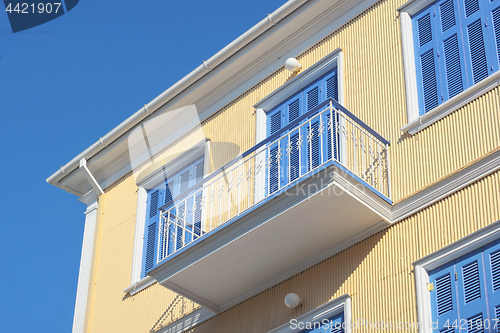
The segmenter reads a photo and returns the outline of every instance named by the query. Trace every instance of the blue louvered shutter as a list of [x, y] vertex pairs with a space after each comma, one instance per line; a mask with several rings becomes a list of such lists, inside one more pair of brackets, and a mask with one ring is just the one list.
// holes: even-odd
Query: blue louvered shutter
[[336, 315], [326, 320], [323, 320], [317, 323], [316, 324], [315, 328], [305, 330], [299, 333], [344, 333], [345, 329], [344, 322], [344, 312]]
[[268, 152], [268, 163], [269, 161], [268, 170], [268, 193], [271, 194], [275, 192], [279, 189], [280, 183], [280, 172], [278, 154], [279, 150], [278, 143], [276, 143], [272, 146], [271, 146]]
[[156, 265], [156, 247], [157, 233], [160, 219], [160, 215], [158, 209], [163, 198], [164, 190], [158, 189], [150, 189], [147, 194], [147, 203], [146, 216], [145, 231], [143, 241], [143, 260], [141, 277], [145, 277], [150, 270]]
[[[307, 167], [307, 171], [316, 168], [321, 162], [321, 146], [318, 129], [320, 121], [317, 116], [310, 124], [307, 128], [307, 133], [305, 142], [307, 149], [307, 161], [306, 159]], [[324, 99], [322, 85], [323, 81], [320, 81], [306, 88], [304, 92], [305, 96], [305, 103], [306, 113], [314, 109]]]
[[298, 130], [290, 134], [289, 141], [289, 145], [290, 147], [288, 155], [289, 157], [289, 182], [293, 181], [300, 177], [301, 171], [301, 155], [300, 153], [301, 151], [300, 134]]
[[[338, 160], [339, 152], [339, 133], [337, 133], [337, 127], [334, 125], [340, 120], [337, 114], [332, 123], [330, 120], [330, 114], [327, 114], [323, 121], [327, 135], [325, 135], [325, 149], [326, 153], [325, 157], [328, 161], [331, 159], [333, 154], [334, 159]], [[334, 68], [331, 74], [325, 77], [324, 82], [325, 99], [331, 98], [338, 102], [338, 81], [337, 68]]]
[[319, 119], [315, 118], [317, 119], [313, 120], [307, 128], [307, 137], [306, 141], [307, 149], [307, 170], [311, 170], [315, 168], [320, 165], [321, 161], [321, 146], [319, 134]]
[[485, 274], [486, 286], [488, 293], [488, 304], [490, 315], [492, 322], [497, 322], [497, 333], [499, 330], [500, 322], [500, 240], [498, 240], [484, 247]]
[[[162, 253], [169, 255], [180, 249], [185, 245], [198, 238], [202, 233], [201, 225], [202, 213], [202, 191], [190, 196], [189, 191], [193, 185], [203, 179], [204, 171], [204, 159], [203, 158], [194, 162], [171, 177], [166, 187], [165, 194], [165, 203], [171, 202], [178, 205], [171, 208], [170, 213], [170, 224], [167, 230], [161, 232], [169, 233], [165, 243], [160, 244]], [[172, 201], [173, 197], [177, 198], [175, 203]], [[186, 195], [183, 197], [177, 197], [182, 194]]]
[[460, 27], [460, 20], [459, 11], [454, 0], [446, 0], [438, 3], [433, 10], [437, 13], [436, 28], [436, 37], [438, 45], [438, 55], [440, 72], [443, 76], [441, 79], [442, 90], [438, 98], [443, 101], [453, 97], [463, 91], [467, 83], [465, 65], [464, 61], [465, 53], [462, 47], [462, 31]]
[[297, 119], [302, 114], [300, 106], [302, 102], [301, 94], [299, 94], [299, 96], [293, 98], [287, 102], [285, 104], [285, 108], [287, 116], [287, 124], [291, 123]]
[[308, 112], [315, 108], [322, 100], [322, 91], [320, 82], [318, 82], [306, 88], [304, 92], [305, 102], [305, 112]]
[[486, 0], [486, 9], [488, 16], [488, 26], [489, 24], [488, 35], [489, 35], [487, 40], [489, 40], [491, 44], [491, 50], [490, 48], [493, 71], [499, 70], [500, 66], [500, 0], [494, 0], [490, 1]]
[[439, 325], [438, 330], [440, 332], [444, 332], [448, 333], [455, 332], [454, 330], [449, 328], [458, 318], [458, 311], [456, 291], [454, 262], [449, 262], [451, 263], [442, 266], [430, 272], [429, 277], [429, 282], [434, 284], [434, 288], [431, 292], [431, 307], [433, 322], [437, 321]]
[[470, 74], [468, 84], [470, 86], [479, 82], [487, 77], [490, 72], [488, 64], [490, 55], [489, 56], [490, 42], [484, 39], [488, 36], [485, 30], [486, 14], [483, 0], [466, 0], [458, 2], [462, 5], [461, 9], [462, 31], [467, 51], [466, 54], [466, 61]]
[[268, 113], [267, 118], [267, 136], [273, 135], [274, 134], [278, 132], [282, 127], [283, 122], [282, 119], [283, 117], [282, 112], [283, 106], [281, 105]]
[[[193, 240], [197, 238], [202, 235], [202, 205], [203, 191], [198, 191], [195, 195], [193, 199], [194, 200], [193, 213], [193, 234], [194, 232]], [[203, 179], [204, 169], [204, 161], [202, 160], [194, 165], [194, 182], [197, 183]], [[194, 189], [197, 190], [199, 189]]]
[[471, 253], [456, 260], [455, 269], [457, 273], [457, 290], [459, 311], [461, 320], [466, 320], [467, 324], [468, 332], [482, 332], [482, 329], [477, 330], [486, 319], [488, 319], [486, 307], [486, 291], [484, 283], [483, 256], [481, 249]]
[[415, 63], [418, 87], [417, 88], [418, 92], [420, 113], [422, 114], [436, 107], [439, 103], [439, 98], [438, 93], [440, 90], [439, 74], [437, 66], [438, 62], [437, 55], [437, 50], [438, 46], [436, 34], [435, 11], [435, 6], [432, 5], [412, 18], [413, 24], [413, 28], [415, 56]]

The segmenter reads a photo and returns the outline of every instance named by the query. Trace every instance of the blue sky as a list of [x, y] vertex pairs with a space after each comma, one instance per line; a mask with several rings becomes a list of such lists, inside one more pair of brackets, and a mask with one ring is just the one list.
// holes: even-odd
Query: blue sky
[[0, 169], [6, 183], [1, 192], [0, 275], [0, 331], [5, 332], [71, 332], [84, 223], [84, 205], [74, 196], [46, 183], [47, 177], [124, 120], [229, 43], [283, 4], [286, 0], [222, 1], [90, 1], [82, 0], [73, 10], [55, 20], [23, 32], [12, 34], [6, 12], [0, 13]]

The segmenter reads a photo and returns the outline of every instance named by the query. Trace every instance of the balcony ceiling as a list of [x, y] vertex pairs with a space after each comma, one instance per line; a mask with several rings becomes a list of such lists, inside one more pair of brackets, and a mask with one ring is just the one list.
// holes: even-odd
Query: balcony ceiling
[[386, 227], [391, 205], [356, 179], [350, 176], [335, 165], [331, 165], [314, 177], [305, 180], [297, 186], [306, 186], [310, 191], [296, 191], [301, 187], [296, 187], [269, 200], [265, 200], [244, 215], [216, 230], [175, 255], [149, 273], [162, 285], [216, 312], [222, 311], [324, 260]]

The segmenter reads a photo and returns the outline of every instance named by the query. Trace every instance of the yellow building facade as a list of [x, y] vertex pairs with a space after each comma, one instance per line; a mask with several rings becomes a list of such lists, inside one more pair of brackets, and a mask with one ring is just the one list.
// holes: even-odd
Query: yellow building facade
[[[432, 292], [436, 292], [437, 282], [430, 286], [433, 270], [467, 253], [462, 247], [477, 248], [495, 240], [500, 218], [500, 79], [498, 70], [427, 112], [415, 115], [414, 106], [418, 88], [412, 89], [408, 72], [415, 71], [414, 41], [405, 37], [409, 26], [418, 29], [413, 17], [438, 2], [413, 0], [355, 1], [304, 1], [290, 1], [238, 40], [238, 45], [212, 67], [209, 59], [176, 91], [175, 87], [142, 109], [118, 132], [104, 137], [105, 145], [97, 143], [53, 176], [47, 181], [79, 196], [88, 206], [75, 315], [74, 332], [284, 332], [302, 332], [305, 327], [292, 327], [290, 320], [304, 318], [331, 303], [333, 314], [343, 313], [343, 321], [355, 324], [343, 331], [371, 332], [379, 325], [385, 330], [396, 329], [400, 323], [411, 332], [433, 332], [425, 327], [424, 319], [435, 320]], [[246, 274], [245, 254], [223, 255], [223, 248], [212, 248], [206, 258], [197, 252], [210, 247], [210, 241], [229, 228], [216, 228], [225, 225], [243, 225], [259, 218], [258, 208], [279, 212], [313, 208], [316, 196], [307, 197], [310, 207], [300, 201], [287, 206], [279, 196], [252, 210], [257, 204], [257, 176], [246, 185], [253, 199], [246, 201], [227, 197], [229, 208], [218, 222], [208, 225], [209, 216], [204, 214], [199, 240], [193, 240], [187, 249], [156, 264], [148, 278], [139, 275], [142, 259], [136, 243], [146, 236], [137, 226], [146, 198], [141, 192], [140, 178], [147, 178], [153, 171], [172, 164], [199, 140], [189, 130], [158, 151], [147, 163], [126, 167], [127, 153], [125, 135], [155, 116], [189, 104], [197, 105], [203, 137], [211, 143], [200, 148], [205, 159], [205, 177], [224, 173], [223, 167], [267, 137], [261, 107], [275, 94], [294, 94], [293, 86], [304, 74], [316, 79], [317, 64], [331, 58], [337, 71], [340, 104], [369, 128], [388, 141], [383, 164], [368, 177], [369, 163], [354, 156], [362, 152], [362, 142], [351, 140], [359, 123], [349, 129], [344, 145], [343, 168], [333, 165], [324, 170], [348, 170], [344, 179], [380, 194], [384, 200], [356, 196], [356, 202], [345, 199], [347, 205], [368, 207], [370, 219], [381, 220], [360, 232], [346, 229], [344, 239], [324, 245], [318, 252], [332, 254], [327, 257], [304, 258], [289, 263], [301, 271], [287, 270], [287, 274], [251, 272], [262, 281], [252, 285], [237, 274]], [[240, 233], [225, 244], [253, 253], [248, 244], [259, 247], [270, 241], [261, 235], [252, 239], [250, 233], [258, 233], [263, 224]], [[202, 268], [214, 262], [218, 263], [215, 271], [241, 280], [242, 285], [216, 285], [217, 275]], [[216, 294], [210, 300], [191, 280], [220, 289], [221, 302]], [[350, 223], [350, 210], [343, 219], [323, 214], [342, 232]], [[282, 299], [290, 292], [302, 297], [302, 305], [292, 308], [286, 307]], [[302, 66], [292, 73], [283, 66], [287, 57], [294, 57]], [[301, 238], [284, 232], [285, 242], [301, 243]], [[199, 297], [214, 305], [211, 310], [197, 302]], [[444, 256], [440, 264], [424, 262], [437, 256]], [[311, 222], [311, 229], [322, 229], [325, 224]], [[253, 290], [242, 295], [239, 288]], [[349, 184], [331, 185], [347, 189]], [[250, 239], [238, 243], [243, 234]], [[231, 264], [241, 258], [241, 266]], [[338, 200], [332, 195], [323, 200]], [[263, 257], [256, 262], [270, 261]], [[244, 207], [235, 209], [241, 201]]]

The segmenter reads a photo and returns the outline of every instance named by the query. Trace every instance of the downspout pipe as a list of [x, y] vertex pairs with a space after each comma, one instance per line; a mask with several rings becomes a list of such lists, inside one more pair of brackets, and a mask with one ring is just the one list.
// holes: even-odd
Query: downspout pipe
[[179, 81], [169, 88], [115, 128], [65, 165], [63, 166], [46, 180], [49, 183], [57, 186], [58, 182], [67, 175], [78, 168], [82, 159], [88, 160], [100, 151], [123, 135], [148, 116], [156, 111], [170, 100], [234, 54], [266, 31], [303, 4], [310, 0], [290, 0], [283, 5], [257, 24], [217, 53]]

